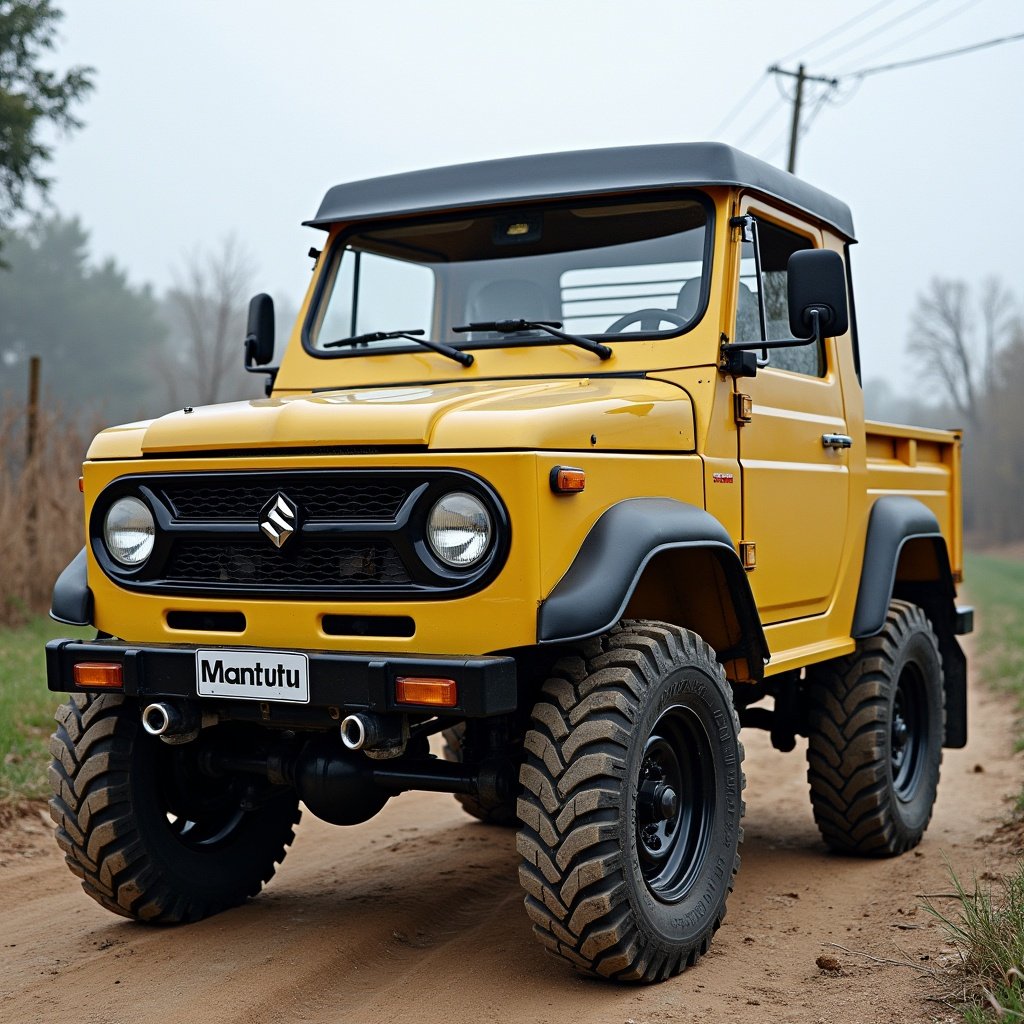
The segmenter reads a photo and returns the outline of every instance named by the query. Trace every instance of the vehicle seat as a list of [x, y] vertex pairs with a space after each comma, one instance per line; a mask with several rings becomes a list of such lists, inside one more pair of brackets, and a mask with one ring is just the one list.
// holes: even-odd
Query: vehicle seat
[[701, 287], [701, 277], [695, 277], [685, 282], [679, 292], [676, 303], [676, 312], [688, 320], [692, 320], [698, 310]]

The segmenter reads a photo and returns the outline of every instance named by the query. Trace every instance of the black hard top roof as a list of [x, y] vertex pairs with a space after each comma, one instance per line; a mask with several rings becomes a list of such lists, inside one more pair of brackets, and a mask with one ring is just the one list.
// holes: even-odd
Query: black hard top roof
[[733, 148], [720, 143], [681, 143], [625, 147], [514, 157], [407, 172], [337, 185], [327, 192], [315, 217], [304, 224], [325, 228], [335, 223], [556, 198], [709, 185], [739, 185], [773, 196], [824, 221], [850, 240], [855, 238], [849, 206], [795, 176]]

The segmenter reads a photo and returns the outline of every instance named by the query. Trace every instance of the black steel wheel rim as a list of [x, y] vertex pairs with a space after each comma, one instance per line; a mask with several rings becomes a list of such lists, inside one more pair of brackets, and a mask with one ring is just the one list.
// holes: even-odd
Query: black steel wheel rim
[[641, 872], [647, 888], [662, 903], [677, 903], [687, 895], [699, 874], [710, 846], [716, 799], [716, 777], [711, 742], [701, 721], [691, 709], [679, 706], [667, 709], [656, 722], [645, 744], [636, 781], [636, 813], [635, 840]]
[[928, 708], [926, 691], [922, 675], [915, 665], [907, 664], [901, 671], [894, 699], [890, 732], [891, 766], [893, 785], [896, 796], [904, 802], [912, 800], [917, 790], [923, 771], [928, 741]]

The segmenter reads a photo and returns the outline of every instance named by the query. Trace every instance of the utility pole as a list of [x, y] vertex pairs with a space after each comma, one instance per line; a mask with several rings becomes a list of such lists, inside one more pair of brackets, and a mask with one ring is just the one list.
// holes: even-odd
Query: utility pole
[[804, 85], [806, 81], [820, 82], [835, 88], [838, 84], [838, 79], [821, 76], [806, 75], [805, 65], [801, 63], [795, 72], [783, 69], [776, 64], [768, 68], [769, 73], [791, 77], [796, 79], [796, 86], [793, 102], [793, 112], [792, 116], [787, 169], [790, 173], [795, 173], [797, 149], [800, 131], [800, 120], [803, 101]]
[[801, 63], [798, 67], [796, 79], [796, 88], [793, 106], [787, 169], [790, 173], [795, 173], [796, 155], [803, 95], [803, 89], [805, 78], [805, 65]]

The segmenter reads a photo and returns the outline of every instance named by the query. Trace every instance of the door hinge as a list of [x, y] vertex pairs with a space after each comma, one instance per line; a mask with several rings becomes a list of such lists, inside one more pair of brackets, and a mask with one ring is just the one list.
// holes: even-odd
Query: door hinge
[[756, 542], [748, 541], [741, 541], [739, 545], [739, 551], [742, 565], [748, 572], [756, 568]]
[[751, 396], [743, 393], [734, 393], [734, 419], [737, 424], [743, 424], [751, 422], [753, 405]]

